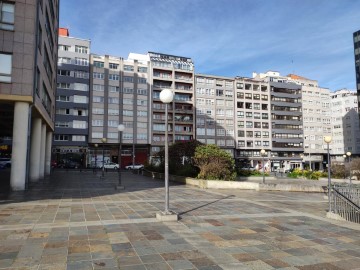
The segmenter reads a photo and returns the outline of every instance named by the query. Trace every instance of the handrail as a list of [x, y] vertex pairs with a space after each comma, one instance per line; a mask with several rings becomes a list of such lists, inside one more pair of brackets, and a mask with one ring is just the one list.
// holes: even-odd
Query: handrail
[[360, 188], [349, 186], [350, 187], [336, 186], [336, 185], [332, 187], [333, 192], [332, 193], [332, 198], [331, 202], [335, 213], [343, 218], [348, 221], [360, 224]]

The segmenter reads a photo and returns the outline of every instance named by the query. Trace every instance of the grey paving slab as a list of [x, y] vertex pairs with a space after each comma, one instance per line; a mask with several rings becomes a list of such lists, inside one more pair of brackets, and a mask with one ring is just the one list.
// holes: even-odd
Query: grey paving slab
[[358, 269], [360, 264], [360, 227], [326, 219], [327, 202], [321, 194], [224, 190], [205, 190], [172, 184], [170, 190], [170, 208], [179, 213], [181, 219], [177, 222], [159, 222], [155, 217], [156, 212], [164, 209], [164, 191], [163, 182], [127, 172], [123, 172], [123, 182], [125, 190], [115, 190], [114, 186], [117, 182], [117, 173], [108, 173], [103, 181], [91, 172], [65, 171], [55, 171], [49, 179], [38, 183], [25, 192], [0, 194], [0, 269], [176, 269]]

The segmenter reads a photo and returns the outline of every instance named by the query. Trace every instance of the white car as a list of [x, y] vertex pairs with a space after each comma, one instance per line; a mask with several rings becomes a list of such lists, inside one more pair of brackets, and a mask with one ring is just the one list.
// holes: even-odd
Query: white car
[[105, 163], [103, 167], [102, 165], [101, 168], [104, 167], [106, 169], [117, 169], [119, 168], [119, 164], [111, 162], [109, 163]]
[[131, 164], [127, 166], [125, 166], [125, 169], [129, 170], [132, 169], [143, 169], [144, 167], [144, 165], [142, 164], [137, 164], [133, 165]]

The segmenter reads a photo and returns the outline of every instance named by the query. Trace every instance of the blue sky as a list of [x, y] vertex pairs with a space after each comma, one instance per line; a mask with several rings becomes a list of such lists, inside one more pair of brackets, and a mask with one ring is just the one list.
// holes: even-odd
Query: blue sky
[[233, 77], [238, 76], [251, 77], [253, 72], [279, 71], [283, 75], [294, 73], [312, 79], [318, 80], [320, 86], [336, 90], [343, 88], [355, 89], [355, 78], [352, 33], [360, 29], [360, 1], [356, 0], [75, 0], [60, 0], [60, 26], [69, 28], [71, 36], [91, 40], [91, 53], [106, 54], [127, 58], [129, 52], [144, 53], [151, 51], [193, 58], [196, 73], [208, 74]]

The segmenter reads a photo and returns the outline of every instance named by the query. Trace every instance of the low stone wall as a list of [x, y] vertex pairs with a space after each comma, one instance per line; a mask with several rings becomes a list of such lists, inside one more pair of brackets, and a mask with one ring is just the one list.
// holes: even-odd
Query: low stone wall
[[[322, 193], [326, 192], [326, 187], [315, 185], [286, 184], [274, 183], [259, 183], [248, 181], [231, 181], [209, 180], [197, 179], [189, 177], [169, 175], [169, 181], [181, 183], [188, 185], [195, 186], [206, 189], [234, 189], [264, 191], [278, 191], [301, 192], [309, 192]], [[164, 180], [164, 174], [160, 173], [143, 170], [143, 175], [150, 177], [154, 179], [160, 179]], [[263, 178], [260, 177], [258, 180]]]

